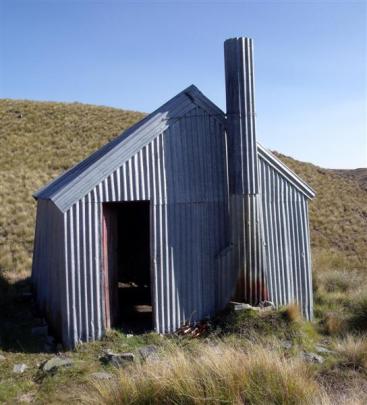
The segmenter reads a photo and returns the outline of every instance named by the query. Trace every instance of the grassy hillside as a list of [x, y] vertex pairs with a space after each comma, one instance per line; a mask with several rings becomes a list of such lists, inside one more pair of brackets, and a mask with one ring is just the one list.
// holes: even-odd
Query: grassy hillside
[[[35, 213], [35, 203], [31, 194], [45, 183], [90, 154], [119, 133], [144, 116], [140, 113], [90, 105], [8, 100], [0, 100], [0, 203], [2, 211], [0, 222], [0, 269], [10, 277], [28, 274], [30, 269]], [[308, 163], [303, 163], [281, 155], [277, 155], [316, 190], [317, 197], [310, 206], [312, 246], [318, 249], [335, 250], [345, 255], [358, 267], [367, 262], [367, 190], [362, 187], [359, 179], [352, 176], [344, 176], [342, 171], [337, 172], [320, 168]]]
[[[30, 402], [40, 404], [66, 403], [131, 404], [152, 403], [209, 404], [228, 403], [243, 404], [367, 404], [367, 203], [366, 170], [350, 171], [324, 169], [278, 154], [283, 161], [316, 190], [317, 197], [310, 205], [311, 230], [314, 279], [315, 320], [312, 324], [301, 320], [296, 306], [263, 312], [252, 311], [226, 312], [211, 321], [203, 338], [195, 339], [185, 336], [161, 336], [154, 334], [130, 337], [120, 331], [112, 331], [101, 341], [81, 345], [75, 351], [62, 353], [74, 362], [71, 366], [51, 373], [43, 372], [39, 365], [56, 354], [45, 351], [45, 338], [32, 336], [31, 329], [40, 323], [28, 294], [29, 286], [25, 279], [30, 273], [34, 229], [35, 203], [31, 194], [45, 183], [95, 150], [141, 118], [145, 114], [89, 105], [6, 100], [0, 100], [0, 342], [0, 403]], [[101, 363], [99, 358], [106, 349], [121, 352], [134, 352], [137, 361], [120, 371]], [[138, 349], [147, 344], [156, 346], [159, 358], [152, 361], [143, 361]], [[109, 380], [96, 381], [93, 372], [109, 372]], [[29, 367], [21, 374], [14, 373], [13, 366], [22, 362]], [[317, 353], [323, 362], [308, 361], [305, 352]]]
[[297, 161], [289, 157], [277, 154], [279, 158], [311, 186], [317, 193], [316, 197], [310, 204], [310, 222], [312, 247], [317, 250], [333, 251], [340, 255], [344, 255], [357, 268], [366, 268], [367, 258], [367, 191], [365, 179], [367, 169], [361, 169], [357, 171], [343, 170], [330, 170], [321, 168], [311, 164]]
[[1, 208], [0, 231], [0, 271], [6, 272], [8, 277], [19, 277], [27, 275], [30, 269], [33, 240], [35, 211], [35, 203], [31, 194], [47, 182], [85, 157], [144, 116], [145, 114], [109, 108], [78, 104], [5, 100], [0, 100], [0, 204]]

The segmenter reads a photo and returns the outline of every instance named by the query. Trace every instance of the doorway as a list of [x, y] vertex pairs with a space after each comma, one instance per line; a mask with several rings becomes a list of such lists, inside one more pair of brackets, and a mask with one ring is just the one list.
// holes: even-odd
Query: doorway
[[107, 328], [120, 328], [126, 333], [142, 333], [153, 329], [152, 288], [150, 270], [150, 201], [135, 201], [133, 202], [103, 203], [103, 251], [105, 307], [105, 319]]

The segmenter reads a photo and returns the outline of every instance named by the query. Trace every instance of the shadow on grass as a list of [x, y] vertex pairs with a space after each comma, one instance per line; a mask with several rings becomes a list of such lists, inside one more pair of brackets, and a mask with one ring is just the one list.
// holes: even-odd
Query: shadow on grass
[[30, 278], [24, 279], [14, 283], [9, 282], [0, 268], [0, 350], [5, 352], [38, 353], [43, 352], [46, 337], [32, 336], [32, 327], [40, 326], [43, 321], [38, 315], [31, 293]]

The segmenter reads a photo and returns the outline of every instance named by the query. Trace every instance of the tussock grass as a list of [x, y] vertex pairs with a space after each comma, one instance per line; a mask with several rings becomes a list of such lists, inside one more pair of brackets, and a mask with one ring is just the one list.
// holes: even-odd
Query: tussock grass
[[290, 304], [284, 308], [283, 313], [284, 317], [290, 322], [299, 322], [301, 319], [301, 315], [299, 307], [296, 303], [291, 303], [293, 304]]
[[354, 368], [352, 369], [362, 370], [367, 373], [367, 336], [357, 336], [349, 335], [342, 340], [337, 341], [334, 345], [334, 350], [338, 353], [337, 360], [339, 365], [343, 367]]
[[349, 320], [350, 325], [353, 329], [366, 332], [367, 330], [367, 291], [364, 291], [352, 301], [351, 310], [351, 316]]
[[310, 369], [306, 364], [295, 358], [287, 359], [277, 351], [270, 352], [260, 345], [253, 345], [246, 351], [239, 347], [226, 345], [219, 343], [214, 345], [202, 345], [190, 352], [173, 346], [160, 360], [150, 361], [143, 364], [119, 371], [118, 377], [113, 384], [94, 384], [94, 392], [85, 399], [85, 403], [112, 404], [200, 404], [204, 403], [213, 404], [227, 403], [228, 404], [313, 404], [322, 399], [321, 390], [314, 380]]

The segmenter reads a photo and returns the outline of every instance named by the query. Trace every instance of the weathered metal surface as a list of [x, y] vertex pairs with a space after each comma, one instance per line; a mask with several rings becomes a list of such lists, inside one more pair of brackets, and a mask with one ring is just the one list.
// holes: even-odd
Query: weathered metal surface
[[267, 273], [267, 284], [270, 300], [274, 302], [277, 306], [295, 302], [299, 304], [303, 314], [308, 319], [312, 319], [313, 309], [310, 248], [308, 217], [308, 198], [282, 175], [277, 169], [269, 164], [268, 159], [264, 159], [260, 154], [259, 165], [264, 231], [265, 254]]
[[[277, 306], [298, 300], [306, 317], [312, 317], [312, 292], [307, 200], [315, 195], [308, 186], [267, 150], [256, 144], [254, 116], [252, 52], [251, 40], [235, 40], [240, 64], [238, 68], [246, 77], [236, 82], [239, 102], [245, 104], [236, 109], [232, 100], [228, 117], [192, 85], [150, 115], [35, 194], [38, 204], [32, 279], [36, 289], [37, 301], [66, 345], [73, 346], [78, 342], [101, 338], [106, 328], [102, 233], [102, 203], [108, 202], [149, 200], [150, 204], [150, 242], [154, 328], [159, 332], [173, 331], [184, 323], [202, 319], [222, 308], [234, 295], [253, 303], [270, 298]], [[227, 92], [232, 98], [236, 94], [232, 81], [227, 73], [227, 86], [232, 86]], [[227, 121], [229, 125], [228, 142], [226, 132]]]
[[217, 121], [225, 122], [224, 113], [200, 92], [193, 84], [152, 113], [94, 153], [89, 157], [69, 170], [35, 193], [35, 198], [50, 199], [64, 212], [93, 188], [129, 159], [137, 153], [157, 136], [173, 125], [175, 121], [179, 120], [188, 112], [198, 108], [209, 111], [210, 114], [216, 116]]
[[259, 190], [258, 182], [257, 153], [255, 118], [254, 83], [253, 52], [252, 39], [239, 37], [226, 40], [224, 44], [226, 89], [226, 101], [228, 124], [228, 147], [230, 180], [229, 178], [230, 193], [234, 195], [246, 195], [257, 194]]
[[[155, 329], [159, 332], [173, 331], [186, 321], [195, 321], [211, 315], [219, 308], [224, 306], [225, 302], [218, 300], [216, 290], [219, 269], [216, 262], [216, 256], [228, 243], [229, 236], [228, 223], [227, 178], [225, 132], [222, 118], [197, 106], [183, 117], [173, 121], [169, 127], [127, 160], [63, 214], [65, 231], [65, 268], [60, 271], [67, 278], [64, 293], [64, 341], [73, 346], [79, 341], [99, 338], [104, 330], [104, 294], [102, 274], [102, 202], [151, 200], [151, 245], [153, 273], [153, 301]], [[34, 254], [48, 255], [42, 244], [38, 244]], [[56, 276], [49, 271], [51, 277]]]
[[235, 38], [225, 41], [224, 45], [225, 55], [226, 95], [228, 130], [228, 152], [229, 182], [232, 241], [234, 248], [233, 265], [238, 273], [238, 280], [234, 298], [255, 304], [262, 300], [266, 300], [268, 295], [265, 278], [266, 265], [263, 241], [263, 222], [259, 202], [259, 187], [257, 150], [255, 120], [253, 52], [252, 40], [248, 38]]

